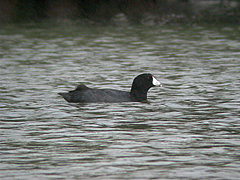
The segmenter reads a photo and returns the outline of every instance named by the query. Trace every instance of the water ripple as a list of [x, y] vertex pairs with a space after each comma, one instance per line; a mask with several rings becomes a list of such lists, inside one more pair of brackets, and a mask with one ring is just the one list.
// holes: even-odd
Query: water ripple
[[[239, 91], [239, 74], [240, 70], [239, 57], [240, 42], [232, 37], [232, 33], [237, 34], [232, 27], [226, 31], [220, 28], [207, 27], [194, 27], [190, 28], [176, 27], [133, 27], [129, 28], [115, 27], [48, 27], [16, 27], [0, 29], [0, 59], [1, 106], [0, 149], [1, 153], [0, 174], [0, 179], [79, 179], [84, 178], [99, 179], [159, 179], [238, 179], [239, 173], [240, 138], [239, 109], [240, 100]], [[129, 90], [134, 76], [143, 72], [151, 72], [163, 83], [163, 88], [152, 88], [148, 95], [149, 103], [114, 103], [70, 104], [65, 101], [56, 93], [72, 89], [81, 82], [91, 87]]]

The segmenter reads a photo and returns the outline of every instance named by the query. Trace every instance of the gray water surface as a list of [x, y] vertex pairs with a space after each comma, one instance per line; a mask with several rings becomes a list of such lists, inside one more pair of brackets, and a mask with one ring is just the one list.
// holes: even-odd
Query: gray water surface
[[[240, 27], [222, 26], [217, 27], [203, 26], [184, 27], [179, 25], [173, 26], [134, 26], [128, 27], [69, 25], [55, 25], [30, 24], [26, 25], [10, 25], [0, 28], [0, 108], [0, 179], [143, 179], [240, 179], [240, 49]], [[149, 103], [112, 103], [72, 104], [65, 101], [57, 93], [74, 89], [80, 83], [85, 83], [88, 87], [117, 89], [129, 91], [134, 76], [146, 72], [150, 72], [163, 84], [162, 88], [155, 87], [150, 90], [148, 94]]]

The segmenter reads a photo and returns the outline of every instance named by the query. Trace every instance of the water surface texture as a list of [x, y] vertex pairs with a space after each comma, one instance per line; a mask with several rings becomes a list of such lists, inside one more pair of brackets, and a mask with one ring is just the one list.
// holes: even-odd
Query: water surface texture
[[[0, 32], [0, 108], [0, 179], [138, 179], [240, 179], [240, 50], [240, 27], [220, 26], [216, 27], [204, 26], [183, 27], [179, 25], [173, 26], [141, 26], [121, 27], [117, 26], [51, 25], [10, 25], [1, 27]], [[90, 87], [129, 90], [133, 79], [137, 74], [150, 72], [163, 84], [162, 88], [155, 87], [150, 90], [148, 95], [149, 103], [112, 103], [72, 104], [65, 101], [57, 93], [74, 89], [80, 83], [84, 83]]]

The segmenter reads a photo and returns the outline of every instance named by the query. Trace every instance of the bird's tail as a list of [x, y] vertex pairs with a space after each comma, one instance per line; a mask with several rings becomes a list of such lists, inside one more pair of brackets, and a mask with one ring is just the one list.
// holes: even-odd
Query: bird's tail
[[66, 101], [71, 102], [71, 97], [69, 93], [57, 93], [62, 96]]

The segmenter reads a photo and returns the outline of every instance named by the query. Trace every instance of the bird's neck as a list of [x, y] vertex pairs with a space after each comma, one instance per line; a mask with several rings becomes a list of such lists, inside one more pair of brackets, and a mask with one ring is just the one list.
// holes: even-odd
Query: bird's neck
[[130, 94], [132, 98], [133, 96], [134, 100], [139, 101], [146, 101], [147, 99], [147, 94], [148, 90], [144, 90], [138, 91], [140, 90], [137, 91], [133, 89], [131, 89]]

